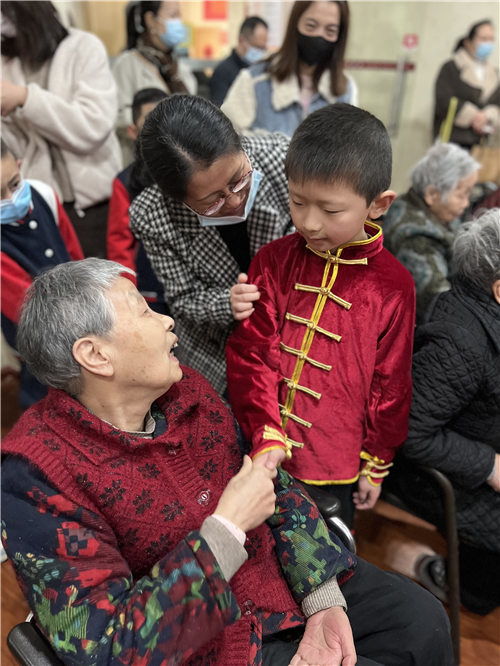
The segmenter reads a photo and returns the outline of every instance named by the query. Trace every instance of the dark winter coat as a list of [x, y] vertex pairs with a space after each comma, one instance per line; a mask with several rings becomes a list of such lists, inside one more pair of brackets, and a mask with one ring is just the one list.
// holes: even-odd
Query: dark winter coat
[[449, 477], [455, 487], [459, 536], [462, 541], [500, 553], [500, 495], [485, 482], [493, 469], [495, 452], [500, 453], [500, 306], [489, 293], [469, 283], [455, 281], [450, 291], [440, 295], [428, 316], [428, 321], [417, 329], [413, 367], [414, 394], [410, 419], [409, 436], [403, 447], [404, 460], [400, 463], [397, 482], [405, 501], [427, 519], [441, 525], [440, 503], [425, 474], [415, 472], [415, 462], [437, 468]]

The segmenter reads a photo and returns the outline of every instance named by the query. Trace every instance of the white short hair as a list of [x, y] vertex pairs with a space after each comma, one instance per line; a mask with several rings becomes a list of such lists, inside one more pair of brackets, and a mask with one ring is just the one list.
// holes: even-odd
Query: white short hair
[[453, 246], [453, 261], [454, 273], [459, 277], [464, 278], [489, 292], [494, 282], [500, 279], [500, 208], [493, 208], [483, 213], [474, 220], [461, 225], [456, 235]]
[[437, 142], [432, 146], [413, 168], [411, 175], [412, 188], [422, 197], [425, 195], [426, 189], [430, 186], [435, 187], [440, 194], [442, 200], [446, 200], [447, 196], [457, 185], [463, 179], [479, 169], [480, 165], [468, 152], [456, 144]]
[[72, 351], [74, 343], [86, 335], [107, 336], [115, 324], [115, 310], [106, 293], [123, 273], [135, 274], [132, 270], [112, 261], [95, 258], [88, 258], [83, 260], [63, 263], [37, 276], [27, 291], [21, 311], [17, 335], [17, 349], [33, 375], [42, 383], [55, 388], [62, 389], [73, 395], [78, 395], [81, 389], [81, 368], [74, 358]]

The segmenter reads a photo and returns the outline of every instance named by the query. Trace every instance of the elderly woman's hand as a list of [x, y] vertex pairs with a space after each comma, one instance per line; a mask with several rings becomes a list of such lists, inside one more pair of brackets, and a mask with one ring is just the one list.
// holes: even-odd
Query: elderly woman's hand
[[1, 108], [1, 113], [2, 117], [5, 117], [12, 113], [18, 106], [23, 106], [26, 101], [28, 90], [25, 86], [15, 84], [8, 80], [3, 80], [0, 82]]
[[248, 276], [244, 273], [239, 273], [237, 280], [237, 284], [233, 285], [230, 291], [230, 301], [232, 313], [235, 320], [239, 321], [248, 318], [254, 311], [253, 303], [261, 297], [256, 285], [246, 284], [248, 280]]
[[221, 496], [216, 509], [214, 513], [227, 519], [246, 532], [260, 525], [274, 513], [276, 499], [273, 480], [277, 473], [276, 467], [272, 470], [255, 465], [249, 457], [245, 455], [242, 468], [229, 482]]

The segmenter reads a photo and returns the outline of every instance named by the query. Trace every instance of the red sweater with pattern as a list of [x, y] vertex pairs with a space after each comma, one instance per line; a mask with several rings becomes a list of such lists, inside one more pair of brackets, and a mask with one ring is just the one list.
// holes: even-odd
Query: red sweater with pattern
[[[39, 468], [61, 493], [88, 511], [102, 515], [116, 537], [116, 541], [136, 580], [161, 564], [162, 557], [192, 530], [197, 530], [205, 518], [214, 511], [222, 491], [241, 463], [232, 417], [208, 383], [193, 370], [186, 370], [183, 380], [156, 402], [165, 417], [164, 432], [155, 432], [153, 439], [139, 439], [117, 430], [91, 414], [77, 401], [61, 391], [51, 390], [48, 397], [30, 409], [3, 442], [3, 453], [20, 455]], [[230, 586], [240, 608], [253, 608], [274, 613], [292, 612], [301, 613], [280, 568], [275, 551], [275, 543], [270, 529], [264, 525], [250, 533], [249, 559], [232, 578]], [[235, 665], [246, 664], [254, 614], [248, 612], [235, 622], [212, 632], [213, 638], [192, 656], [189, 662]], [[101, 573], [89, 570], [84, 573], [87, 581]]]

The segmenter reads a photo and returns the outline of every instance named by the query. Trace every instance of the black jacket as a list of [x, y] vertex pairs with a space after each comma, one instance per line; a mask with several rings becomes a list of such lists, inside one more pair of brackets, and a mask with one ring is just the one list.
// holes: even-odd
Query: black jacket
[[490, 294], [468, 283], [455, 281], [451, 290], [439, 296], [425, 323], [416, 330], [413, 370], [414, 389], [408, 438], [403, 447], [403, 459], [399, 464], [404, 480], [400, 485], [406, 501], [428, 519], [440, 523], [439, 502], [424, 476], [415, 472], [414, 462], [438, 468], [450, 478], [456, 490], [459, 534], [462, 540], [500, 553], [500, 496], [485, 482], [493, 468], [495, 452], [500, 452], [500, 307]]
[[222, 105], [228, 91], [241, 69], [248, 67], [249, 63], [240, 57], [234, 49], [233, 49], [230, 55], [224, 60], [219, 63], [215, 69], [209, 83], [210, 91], [210, 98], [212, 102], [218, 106]]

